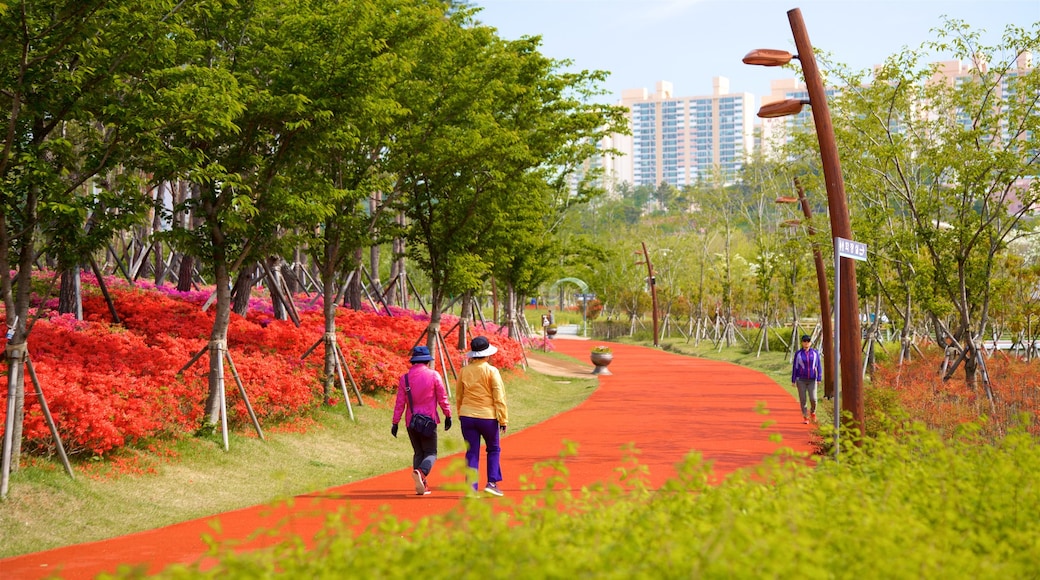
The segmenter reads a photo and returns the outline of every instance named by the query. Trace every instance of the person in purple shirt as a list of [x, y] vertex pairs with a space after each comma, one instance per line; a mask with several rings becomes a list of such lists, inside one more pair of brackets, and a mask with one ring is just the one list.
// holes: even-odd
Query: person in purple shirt
[[[435, 423], [441, 424], [437, 408], [441, 409], [445, 415], [444, 430], [449, 431], [452, 425], [451, 409], [444, 384], [440, 376], [429, 364], [433, 359], [428, 348], [424, 346], [417, 346], [412, 349], [410, 360], [412, 365], [408, 372], [399, 379], [399, 383], [392, 423], [391, 433], [396, 439], [400, 420], [404, 415], [406, 426], [410, 424], [413, 412], [424, 414], [432, 417]], [[436, 431], [430, 436], [425, 436], [406, 427], [413, 450], [413, 464], [412, 477], [417, 495], [427, 495], [431, 493], [427, 478], [436, 460], [438, 448], [438, 441]], [[410, 389], [410, 405], [407, 389]]]
[[[801, 349], [796, 352], [793, 360], [791, 381], [797, 390], [804, 424], [816, 421], [817, 394], [817, 384], [822, 378], [822, 368], [820, 354], [817, 350], [811, 347], [811, 336], [802, 334], [801, 341]], [[811, 406], [807, 408], [807, 399]]]

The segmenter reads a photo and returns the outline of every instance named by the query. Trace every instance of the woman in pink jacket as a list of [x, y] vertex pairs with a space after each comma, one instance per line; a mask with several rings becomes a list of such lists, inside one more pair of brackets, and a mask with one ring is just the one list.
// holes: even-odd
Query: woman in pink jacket
[[[403, 415], [408, 426], [414, 413], [424, 414], [432, 418], [436, 424], [440, 424], [437, 408], [441, 409], [445, 415], [444, 430], [448, 431], [452, 425], [451, 409], [443, 382], [439, 374], [429, 364], [433, 359], [428, 348], [424, 346], [417, 346], [412, 349], [410, 361], [412, 365], [408, 372], [400, 377], [392, 423], [391, 434], [396, 438], [398, 433], [399, 423]], [[438, 443], [436, 430], [429, 437], [415, 431], [409, 426], [407, 430], [413, 450], [413, 469], [412, 474], [416, 495], [426, 495], [431, 493], [427, 478], [436, 460], [438, 448]]]

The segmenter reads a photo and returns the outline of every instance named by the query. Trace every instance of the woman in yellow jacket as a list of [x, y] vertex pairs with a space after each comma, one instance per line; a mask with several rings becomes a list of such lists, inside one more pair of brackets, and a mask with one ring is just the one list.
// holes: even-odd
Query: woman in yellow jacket
[[[456, 414], [459, 418], [463, 437], [467, 445], [466, 458], [469, 468], [479, 473], [481, 437], [484, 441], [487, 458], [487, 484], [483, 491], [498, 496], [504, 495], [497, 485], [502, 479], [500, 460], [501, 453], [500, 434], [505, 432], [508, 424], [508, 415], [504, 388], [499, 370], [488, 362], [488, 358], [497, 352], [497, 348], [491, 345], [486, 337], [473, 338], [470, 344], [471, 350], [468, 355], [471, 359], [470, 363], [462, 368], [459, 374], [456, 390]], [[473, 490], [477, 491], [477, 482], [473, 482]]]

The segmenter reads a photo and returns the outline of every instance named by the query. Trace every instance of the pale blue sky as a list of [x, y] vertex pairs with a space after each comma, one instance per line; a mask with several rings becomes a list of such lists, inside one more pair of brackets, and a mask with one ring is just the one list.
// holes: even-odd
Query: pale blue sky
[[740, 59], [753, 48], [776, 48], [795, 52], [787, 11], [799, 7], [813, 46], [831, 54], [836, 61], [864, 70], [907, 47], [915, 48], [934, 37], [929, 31], [941, 25], [941, 15], [965, 21], [974, 28], [985, 29], [987, 44], [996, 44], [1008, 23], [1026, 29], [1040, 26], [1040, 0], [523, 0], [472, 0], [484, 10], [476, 17], [508, 39], [538, 35], [543, 36], [542, 53], [552, 58], [574, 60], [574, 68], [607, 70], [612, 73], [603, 86], [610, 94], [605, 101], [619, 100], [622, 89], [645, 88], [652, 91], [658, 80], [672, 81], [676, 96], [711, 95], [713, 76], [729, 77], [731, 92], [752, 92], [758, 99], [769, 92], [769, 79], [792, 77], [794, 72], [744, 65]]

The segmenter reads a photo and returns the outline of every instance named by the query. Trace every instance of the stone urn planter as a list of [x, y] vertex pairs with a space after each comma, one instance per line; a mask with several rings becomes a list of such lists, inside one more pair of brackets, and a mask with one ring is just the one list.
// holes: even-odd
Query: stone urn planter
[[613, 357], [610, 347], [598, 346], [593, 348], [590, 356], [591, 360], [595, 367], [591, 374], [598, 375], [609, 375], [613, 374], [607, 368], [612, 361]]
[[556, 335], [558, 330], [556, 324], [552, 324], [545, 327], [545, 332], [547, 336], [552, 337]]

